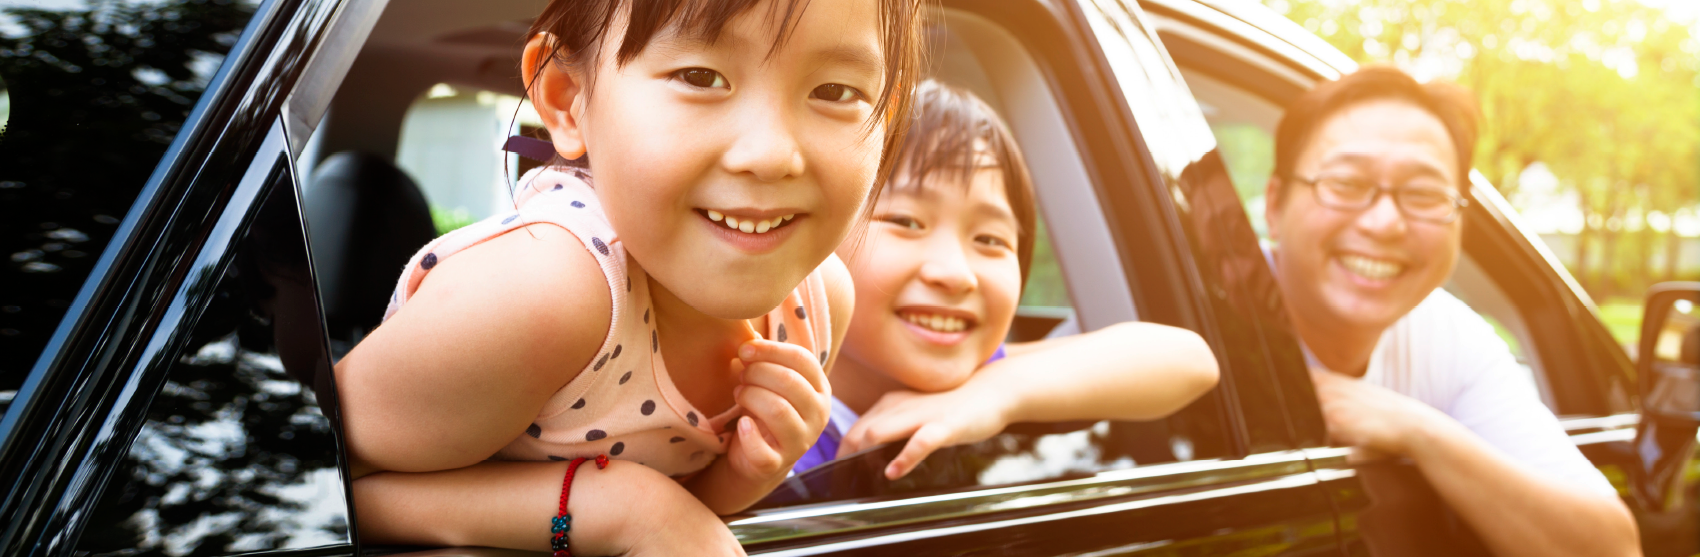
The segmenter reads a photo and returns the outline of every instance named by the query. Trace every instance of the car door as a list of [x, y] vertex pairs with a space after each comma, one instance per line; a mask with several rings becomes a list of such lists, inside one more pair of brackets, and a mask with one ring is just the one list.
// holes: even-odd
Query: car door
[[[232, 31], [215, 40], [229, 55], [211, 58], [203, 73], [142, 77], [201, 94], [193, 109], [167, 129], [163, 157], [148, 161], [152, 174], [17, 390], [0, 427], [0, 467], [6, 490], [0, 511], [0, 552], [9, 555], [210, 555], [314, 549], [317, 554], [353, 553], [351, 521], [336, 399], [300, 213], [294, 157], [324, 110], [360, 39], [382, 2], [275, 1], [166, 4], [139, 8], [110, 4], [9, 13], [52, 26], [104, 21], [119, 27], [131, 16], [147, 23], [115, 31], [142, 44], [108, 46], [169, 49], [207, 48], [207, 43], [181, 44], [168, 35], [215, 24]], [[79, 170], [70, 166], [40, 177], [75, 182]], [[96, 91], [118, 95], [143, 91], [118, 85], [116, 94], [96, 83]], [[170, 79], [205, 79], [193, 89]], [[59, 145], [70, 153], [97, 146]]]
[[[326, 335], [307, 244], [296, 161], [383, 2], [278, 2], [263, 3], [113, 241], [7, 411], [0, 463], [12, 479], [2, 510], [6, 554], [352, 554], [358, 518], [351, 507]], [[1038, 329], [1095, 328], [1134, 318], [1174, 324], [1203, 332], [1224, 361], [1223, 386], [1167, 420], [1016, 431], [983, 444], [941, 452], [905, 483], [868, 479], [890, 453], [870, 452], [819, 476], [850, 485], [822, 499], [782, 499], [731, 524], [755, 553], [1187, 553], [1334, 554], [1336, 517], [1303, 449], [1316, 443], [1315, 401], [1295, 416], [1282, 393], [1304, 393], [1270, 373], [1272, 359], [1297, 357], [1291, 346], [1270, 346], [1260, 335], [1276, 322], [1221, 300], [1269, 300], [1238, 273], [1250, 254], [1210, 237], [1237, 225], [1204, 199], [1223, 199], [1220, 181], [1185, 181], [1193, 160], [1158, 161], [1150, 137], [1199, 131], [1129, 108], [1144, 95], [1177, 111], [1176, 79], [1139, 14], [1120, 4], [1058, 4], [1010, 0], [951, 3], [952, 29], [982, 63], [958, 77], [990, 83], [1024, 145], [1054, 155], [1034, 164], [1064, 293], [1069, 305], [1029, 304], [1024, 318]]]
[[[1445, 287], [1499, 329], [1533, 385], [1586, 456], [1627, 496], [1628, 486], [1639, 465], [1631, 446], [1638, 421], [1635, 379], [1630, 360], [1608, 335], [1585, 295], [1539, 239], [1521, 230], [1515, 212], [1492, 186], [1475, 175], [1465, 219], [1464, 252], [1456, 272]], [[1210, 119], [1246, 209], [1253, 220], [1261, 220], [1262, 186], [1272, 168], [1273, 129], [1286, 102], [1319, 81], [1355, 68], [1351, 61], [1291, 22], [1262, 8], [1162, 0], [1144, 1], [1158, 23], [1160, 34]], [[1389, 552], [1392, 546], [1421, 543], [1433, 537], [1391, 526], [1418, 517], [1450, 514], [1410, 467], [1384, 463], [1349, 464], [1347, 451], [1331, 448], [1312, 452], [1320, 471], [1332, 478], [1354, 477], [1341, 508], [1369, 537], [1348, 543], [1357, 551]], [[1632, 500], [1648, 554], [1692, 554], [1700, 537], [1695, 531], [1694, 487], [1691, 481], [1683, 487], [1687, 495], [1668, 508], [1648, 509]], [[1447, 518], [1434, 527], [1458, 537], [1472, 536], [1455, 519]]]
[[[900, 446], [887, 446], [826, 465], [792, 479], [757, 509], [729, 523], [753, 554], [794, 555], [837, 554], [1216, 554], [1246, 551], [1264, 554], [1336, 554], [1334, 514], [1307, 462], [1278, 381], [1269, 372], [1272, 357], [1299, 357], [1296, 351], [1275, 355], [1262, 343], [1259, 319], [1224, 302], [1254, 295], [1235, 267], [1251, 253], [1230, 254], [1215, 235], [1233, 226], [1215, 217], [1240, 215], [1210, 209], [1208, 187], [1192, 179], [1192, 158], [1170, 167], [1157, 159], [1177, 152], [1148, 146], [1150, 138], [1191, 132], [1208, 151], [1208, 130], [1172, 116], [1192, 102], [1176, 95], [1178, 83], [1138, 14], [1115, 2], [1046, 3], [1011, 0], [946, 3], [933, 77], [974, 90], [1005, 115], [1032, 164], [1048, 244], [1037, 249], [1055, 253], [1070, 315], [1058, 326], [1089, 330], [1132, 318], [1200, 329], [1223, 360], [1222, 386], [1169, 419], [1149, 423], [1101, 422], [1070, 432], [1018, 427], [988, 441], [934, 453], [912, 476], [889, 483], [879, 473]], [[1022, 318], [1034, 323], [1045, 316], [1029, 305]], [[1317, 418], [1313, 400], [1308, 421], [1314, 445]]]

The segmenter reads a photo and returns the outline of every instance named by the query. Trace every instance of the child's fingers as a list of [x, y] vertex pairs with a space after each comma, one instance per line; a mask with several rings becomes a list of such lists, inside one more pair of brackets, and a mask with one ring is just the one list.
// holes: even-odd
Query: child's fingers
[[830, 387], [817, 356], [802, 347], [792, 344], [758, 339], [745, 342], [739, 349], [739, 357], [747, 366], [759, 362], [766, 362], [794, 370], [803, 376], [813, 387], [815, 391], [828, 394]]
[[780, 450], [795, 448], [801, 449], [815, 440], [807, 438], [807, 427], [803, 419], [786, 399], [764, 387], [742, 386], [736, 390], [734, 397], [740, 407], [744, 409], [746, 416], [755, 420], [776, 438]]
[[928, 456], [940, 448], [951, 443], [951, 436], [947, 428], [934, 424], [920, 428], [909, 440], [902, 451], [892, 461], [885, 469], [885, 476], [891, 480], [896, 480], [908, 474]]
[[748, 416], [739, 417], [737, 428], [737, 433], [741, 450], [746, 461], [751, 464], [753, 468], [759, 471], [774, 471], [783, 465], [784, 457], [764, 439], [753, 419]]
[[775, 393], [786, 399], [805, 421], [809, 426], [823, 425], [830, 411], [822, 394], [817, 391], [798, 373], [791, 369], [767, 362], [756, 362], [748, 366], [741, 376], [742, 386], [762, 387]]
[[911, 436], [922, 424], [906, 420], [866, 416], [854, 424], [841, 440], [837, 458], [852, 454], [880, 444]]

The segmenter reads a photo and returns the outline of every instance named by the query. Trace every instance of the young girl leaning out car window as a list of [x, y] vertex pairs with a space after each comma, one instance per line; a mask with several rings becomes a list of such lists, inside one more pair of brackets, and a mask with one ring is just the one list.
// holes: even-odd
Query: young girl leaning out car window
[[740, 548], [716, 515], [739, 511], [772, 489], [823, 430], [830, 404], [826, 373], [853, 309], [853, 288], [834, 252], [862, 211], [907, 118], [908, 93], [917, 65], [919, 0], [554, 0], [538, 18], [523, 52], [521, 77], [560, 157], [587, 161], [587, 165], [549, 165], [520, 177], [515, 209], [436, 239], [414, 255], [400, 280], [383, 324], [337, 364], [336, 372], [352, 463], [359, 534], [367, 544], [474, 545], [588, 554], [737, 554]]
[[989, 106], [967, 92], [927, 80], [915, 93], [916, 119], [900, 155], [895, 178], [879, 197], [864, 237], [848, 240], [837, 252], [847, 262], [856, 290], [854, 316], [831, 382], [836, 397], [828, 429], [795, 470], [882, 443], [910, 438], [884, 472], [892, 480], [904, 476], [937, 448], [987, 439], [1013, 423], [1111, 419], [1150, 420], [1171, 414], [1215, 386], [1217, 364], [1207, 344], [1191, 330], [1131, 321], [1080, 335], [1028, 343], [1001, 344], [1012, 323], [1033, 250], [1035, 220], [1034, 197], [1026, 165], [1008, 129]]

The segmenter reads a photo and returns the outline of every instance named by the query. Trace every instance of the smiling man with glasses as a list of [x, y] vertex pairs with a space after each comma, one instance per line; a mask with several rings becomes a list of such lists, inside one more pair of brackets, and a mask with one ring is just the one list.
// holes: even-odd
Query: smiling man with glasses
[[1271, 261], [1295, 328], [1303, 342], [1330, 435], [1336, 443], [1404, 457], [1413, 462], [1443, 497], [1498, 555], [1639, 555], [1635, 522], [1613, 488], [1569, 440], [1552, 413], [1541, 402], [1508, 348], [1484, 319], [1441, 288], [1458, 260], [1477, 113], [1469, 94], [1453, 85], [1421, 84], [1395, 68], [1369, 67], [1305, 93], [1290, 106], [1276, 130], [1276, 169], [1268, 184], [1266, 214], [1272, 241]]

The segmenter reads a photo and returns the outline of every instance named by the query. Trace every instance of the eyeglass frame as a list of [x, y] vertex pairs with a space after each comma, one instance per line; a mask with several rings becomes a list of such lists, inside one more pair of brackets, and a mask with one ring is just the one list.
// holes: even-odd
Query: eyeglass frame
[[1403, 190], [1414, 189], [1404, 185], [1389, 187], [1379, 182], [1369, 181], [1375, 193], [1361, 206], [1337, 206], [1324, 201], [1317, 184], [1325, 178], [1322, 174], [1311, 178], [1303, 178], [1296, 175], [1288, 175], [1287, 180], [1308, 186], [1313, 192], [1313, 197], [1319, 205], [1333, 209], [1360, 212], [1375, 206], [1384, 194], [1392, 197], [1396, 208], [1403, 216], [1418, 221], [1437, 224], [1449, 224], [1456, 222], [1470, 204], [1468, 199], [1461, 195], [1452, 199], [1453, 210], [1448, 218], [1443, 220], [1419, 216], [1412, 213], [1400, 202], [1399, 192]]

